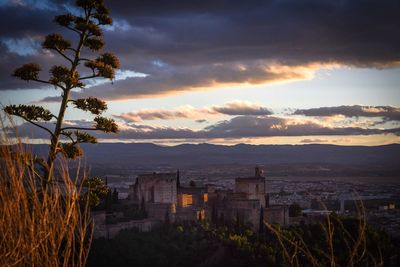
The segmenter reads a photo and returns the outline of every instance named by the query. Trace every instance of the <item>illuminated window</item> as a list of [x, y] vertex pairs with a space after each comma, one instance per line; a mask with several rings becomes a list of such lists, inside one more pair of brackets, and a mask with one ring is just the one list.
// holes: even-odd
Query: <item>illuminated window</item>
[[204, 203], [207, 203], [208, 201], [208, 193], [204, 193], [203, 195], [203, 199]]
[[179, 202], [180, 206], [185, 207], [189, 206], [193, 204], [193, 196], [189, 194], [180, 194], [179, 197]]

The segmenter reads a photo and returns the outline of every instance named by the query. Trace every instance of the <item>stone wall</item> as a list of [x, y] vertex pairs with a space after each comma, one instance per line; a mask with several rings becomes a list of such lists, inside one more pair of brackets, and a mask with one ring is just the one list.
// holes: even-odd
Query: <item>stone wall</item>
[[127, 230], [136, 229], [141, 232], [145, 232], [149, 231], [156, 225], [160, 223], [160, 222], [154, 219], [132, 220], [114, 223], [106, 223], [106, 213], [102, 211], [103, 212], [92, 212], [92, 216], [94, 224], [93, 238], [95, 239], [103, 237], [108, 239], [113, 238], [122, 230]]
[[257, 199], [259, 200], [261, 205], [264, 207], [266, 206], [265, 199], [265, 178], [263, 177], [250, 177], [248, 178], [236, 178], [235, 181], [235, 192], [240, 193], [246, 193], [248, 199]]
[[138, 202], [142, 201], [143, 198], [145, 202], [158, 203], [170, 203], [177, 204], [177, 178], [175, 173], [154, 173], [152, 174], [142, 174], [138, 176], [134, 187], [133, 188], [133, 199]]
[[264, 221], [265, 221], [270, 224], [278, 224], [282, 226], [288, 226], [289, 224], [289, 208], [286, 206], [280, 205], [277, 205], [273, 206], [268, 206], [270, 207], [264, 209]]
[[165, 221], [167, 215], [168, 213], [169, 219], [172, 223], [173, 222], [176, 211], [176, 206], [175, 204], [167, 203], [146, 203], [146, 209], [149, 218], [153, 218], [160, 221]]

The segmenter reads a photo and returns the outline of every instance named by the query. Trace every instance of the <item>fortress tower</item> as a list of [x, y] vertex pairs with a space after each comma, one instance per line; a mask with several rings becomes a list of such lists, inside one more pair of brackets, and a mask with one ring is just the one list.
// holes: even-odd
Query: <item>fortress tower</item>
[[153, 173], [151, 174], [141, 174], [137, 177], [136, 182], [134, 186], [134, 195], [133, 199], [139, 202], [143, 199], [147, 203], [164, 203], [177, 204], [177, 173]]
[[257, 166], [255, 169], [255, 176], [251, 177], [236, 178], [235, 181], [235, 192], [239, 193], [243, 193], [245, 194], [247, 199], [252, 200], [259, 200], [262, 207], [266, 207], [265, 192], [266, 188], [265, 177], [262, 176], [262, 170]]

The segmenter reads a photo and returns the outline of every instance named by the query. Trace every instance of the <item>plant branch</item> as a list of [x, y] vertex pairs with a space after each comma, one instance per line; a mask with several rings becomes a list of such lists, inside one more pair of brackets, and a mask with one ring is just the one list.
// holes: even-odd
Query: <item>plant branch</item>
[[78, 79], [80, 80], [90, 79], [93, 78], [100, 77], [100, 75], [96, 74], [88, 76], [80, 78]]
[[65, 87], [59, 84], [55, 84], [48, 81], [43, 80], [39, 79], [32, 79], [32, 80], [37, 82], [46, 84], [54, 86], [58, 86], [59, 87], [63, 90], [65, 90]]
[[70, 48], [66, 48], [66, 50], [70, 50], [76, 53], [76, 49], [69, 47]]
[[55, 51], [56, 51], [62, 56], [66, 59], [72, 64], [73, 64], [73, 60], [71, 59], [67, 56], [60, 50], [56, 48], [55, 47]]
[[72, 137], [71, 135], [63, 133], [62, 131], [61, 133], [62, 135], [68, 137], [71, 141], [73, 143], [77, 143]]
[[66, 25], [65, 27], [70, 30], [75, 32], [80, 35], [81, 33], [81, 32], [71, 27]]
[[66, 130], [103, 130], [100, 128], [101, 129], [97, 128], [81, 127], [65, 127], [60, 129], [63, 131]]
[[19, 114], [12, 114], [14, 115], [21, 118], [30, 123], [46, 131], [52, 136], [54, 136], [53, 132], [52, 132], [47, 128], [37, 123], [36, 123], [33, 121]]

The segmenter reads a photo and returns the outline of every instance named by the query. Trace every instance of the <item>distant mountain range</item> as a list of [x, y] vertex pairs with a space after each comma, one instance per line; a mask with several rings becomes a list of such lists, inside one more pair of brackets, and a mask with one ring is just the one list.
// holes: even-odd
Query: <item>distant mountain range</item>
[[[79, 161], [92, 175], [112, 175], [122, 177], [133, 177], [139, 173], [158, 171], [175, 171], [178, 167], [183, 174], [198, 177], [230, 177], [252, 175], [255, 165], [260, 165], [268, 177], [296, 176], [301, 177], [396, 177], [400, 178], [400, 144], [395, 144], [369, 147], [365, 146], [344, 146], [317, 144], [303, 145], [256, 145], [240, 144], [232, 146], [205, 144], [185, 144], [174, 146], [162, 146], [149, 143], [101, 143], [81, 145], [85, 152], [85, 157]], [[49, 145], [33, 145], [31, 149], [37, 154], [45, 155]], [[73, 162], [69, 161], [71, 167], [78, 166]]]
[[[194, 166], [228, 164], [303, 164], [314, 163], [329, 164], [352, 165], [373, 165], [396, 166], [400, 165], [400, 144], [395, 144], [369, 147], [365, 146], [343, 146], [316, 144], [304, 145], [256, 145], [240, 144], [232, 146], [205, 144], [186, 144], [174, 146], [162, 146], [149, 143], [101, 143], [99, 144], [86, 144], [82, 145], [85, 152], [85, 162], [91, 164], [109, 166], [117, 165], [127, 167], [159, 165], [182, 166]], [[34, 145], [34, 152], [46, 153], [47, 145]]]

